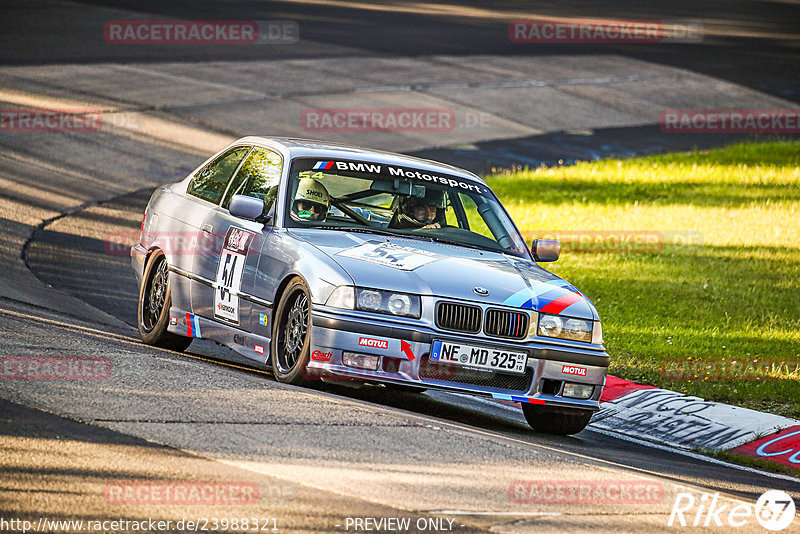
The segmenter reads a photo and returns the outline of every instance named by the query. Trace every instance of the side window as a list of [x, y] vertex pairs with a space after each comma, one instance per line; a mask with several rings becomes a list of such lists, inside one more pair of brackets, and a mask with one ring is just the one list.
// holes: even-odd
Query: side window
[[197, 173], [188, 185], [187, 193], [213, 203], [218, 204], [235, 170], [248, 151], [250, 147], [236, 147], [223, 154]]
[[278, 153], [264, 148], [254, 147], [239, 170], [225, 196], [222, 207], [227, 209], [231, 199], [234, 194], [250, 196], [262, 199], [265, 203], [265, 212], [268, 212], [276, 200], [278, 188], [282, 170], [282, 158]]

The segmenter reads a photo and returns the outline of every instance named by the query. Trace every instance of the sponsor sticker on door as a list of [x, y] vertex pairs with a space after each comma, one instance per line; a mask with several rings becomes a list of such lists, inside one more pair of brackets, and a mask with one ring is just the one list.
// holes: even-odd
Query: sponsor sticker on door
[[230, 227], [226, 235], [218, 266], [214, 288], [215, 289], [214, 316], [239, 325], [239, 294], [248, 250], [255, 234], [239, 227]]

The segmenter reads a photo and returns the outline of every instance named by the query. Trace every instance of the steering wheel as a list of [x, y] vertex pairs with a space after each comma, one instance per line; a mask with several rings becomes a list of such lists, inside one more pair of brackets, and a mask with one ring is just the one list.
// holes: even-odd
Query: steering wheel
[[372, 223], [337, 199], [333, 197], [330, 197], [331, 204], [359, 223], [365, 226], [372, 227], [377, 227], [377, 225], [372, 224]]

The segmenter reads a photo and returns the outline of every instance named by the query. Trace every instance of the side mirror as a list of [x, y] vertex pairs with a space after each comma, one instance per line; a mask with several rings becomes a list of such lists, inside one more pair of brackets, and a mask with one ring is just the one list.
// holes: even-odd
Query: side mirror
[[548, 262], [557, 261], [560, 255], [561, 244], [559, 240], [543, 239], [536, 239], [532, 242], [531, 251], [535, 260], [538, 262]]
[[253, 197], [241, 195], [233, 195], [230, 202], [229, 211], [233, 216], [249, 220], [256, 221], [262, 216], [264, 208], [264, 201], [260, 199]]

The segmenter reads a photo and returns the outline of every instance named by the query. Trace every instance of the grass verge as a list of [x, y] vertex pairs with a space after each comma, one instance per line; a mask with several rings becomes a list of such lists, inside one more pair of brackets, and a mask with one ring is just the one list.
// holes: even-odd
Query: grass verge
[[[797, 364], [800, 360], [800, 143], [778, 141], [758, 144], [738, 144], [715, 150], [583, 163], [568, 167], [544, 168], [489, 177], [488, 181], [527, 238], [572, 233], [574, 248], [589, 251], [563, 250], [561, 260], [545, 267], [570, 281], [594, 301], [603, 321], [606, 346], [612, 357], [611, 374], [709, 399], [800, 419], [800, 384]], [[619, 244], [636, 232], [663, 240], [652, 247]], [[692, 371], [677, 378], [665, 370], [675, 367]], [[730, 368], [750, 369], [731, 378]], [[772, 362], [766, 372], [763, 363]]]

